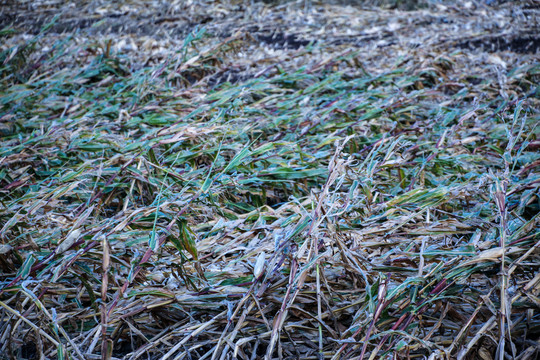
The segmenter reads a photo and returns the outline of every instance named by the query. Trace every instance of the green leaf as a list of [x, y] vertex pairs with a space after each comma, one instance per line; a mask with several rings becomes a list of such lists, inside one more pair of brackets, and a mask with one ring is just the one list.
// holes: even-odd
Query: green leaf
[[32, 267], [36, 260], [33, 255], [32, 253], [29, 253], [23, 264], [19, 269], [17, 273], [17, 277], [21, 276], [21, 280], [27, 278], [31, 271]]

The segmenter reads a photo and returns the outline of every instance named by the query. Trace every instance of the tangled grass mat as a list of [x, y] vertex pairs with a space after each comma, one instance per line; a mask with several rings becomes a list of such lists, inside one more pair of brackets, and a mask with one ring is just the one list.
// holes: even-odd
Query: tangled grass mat
[[537, 359], [540, 352], [540, 257], [539, 10], [537, 1], [485, 1], [352, 3], [224, 1], [8, 1], [0, 14], [0, 359]]

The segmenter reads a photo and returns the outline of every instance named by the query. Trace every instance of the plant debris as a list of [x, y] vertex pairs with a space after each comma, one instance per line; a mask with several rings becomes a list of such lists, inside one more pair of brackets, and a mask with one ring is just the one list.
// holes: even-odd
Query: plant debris
[[393, 358], [465, 359], [537, 359], [540, 353], [540, 235], [540, 82], [538, 6], [534, 1], [362, 2], [203, 0], [162, 2], [88, 0], [75, 3], [56, 0], [7, 3], [0, 12], [0, 359], [70, 358], [75, 359], [354, 359]]

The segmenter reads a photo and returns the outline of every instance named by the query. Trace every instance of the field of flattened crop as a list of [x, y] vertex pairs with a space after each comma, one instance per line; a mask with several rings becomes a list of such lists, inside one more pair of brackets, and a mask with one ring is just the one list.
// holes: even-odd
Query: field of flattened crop
[[130, 1], [9, 1], [0, 7], [0, 360], [29, 359], [251, 359], [537, 359], [540, 355], [540, 39], [539, 8], [537, 1], [258, 1], [248, 0]]

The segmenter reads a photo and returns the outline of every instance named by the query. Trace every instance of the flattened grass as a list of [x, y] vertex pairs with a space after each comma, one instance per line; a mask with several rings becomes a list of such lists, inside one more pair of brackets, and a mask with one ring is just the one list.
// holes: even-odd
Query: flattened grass
[[[47, 30], [1, 54], [0, 85], [1, 126], [0, 173], [1, 199], [0, 357], [126, 358], [320, 358], [337, 359], [387, 357], [473, 358], [484, 353], [532, 358], [538, 351], [539, 234], [538, 63], [533, 62], [491, 77], [488, 69], [480, 81], [465, 82], [468, 69], [460, 66], [462, 52], [429, 56], [421, 61], [412, 56], [378, 72], [364, 68], [360, 51], [333, 52], [324, 59], [295, 65], [295, 60], [316, 59], [326, 46], [311, 44], [278, 61], [260, 59], [235, 82], [219, 82], [222, 65], [255, 44], [250, 36], [239, 33], [223, 40], [195, 29], [177, 49], [154, 66], [113, 50], [111, 41], [99, 43], [62, 36], [46, 51], [38, 52]], [[8, 28], [0, 36], [12, 36]]]

